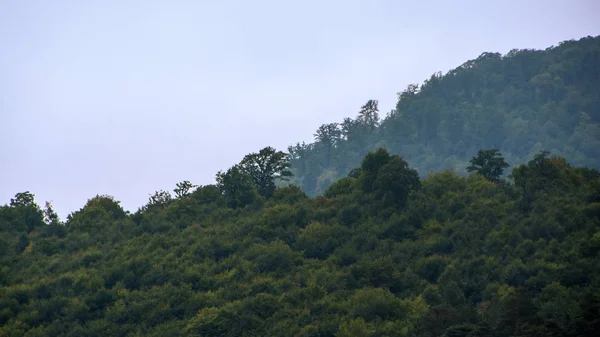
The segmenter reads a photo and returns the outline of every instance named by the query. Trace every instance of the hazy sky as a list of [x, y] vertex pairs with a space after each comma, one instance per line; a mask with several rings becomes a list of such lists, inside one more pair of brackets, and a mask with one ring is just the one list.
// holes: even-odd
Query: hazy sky
[[600, 0], [472, 1], [348, 1], [241, 1], [11, 0], [0, 0], [0, 204], [7, 203], [15, 193], [30, 190], [40, 205], [51, 199], [62, 217], [82, 207], [95, 194], [111, 194], [132, 212], [147, 202], [148, 194], [160, 189], [172, 190], [176, 183], [185, 179], [197, 184], [213, 184], [215, 173], [238, 162], [244, 155], [268, 145], [284, 150], [296, 141], [309, 141], [319, 125], [355, 115], [367, 99], [379, 99], [382, 116], [394, 107], [397, 93], [411, 83], [419, 83], [437, 71], [445, 72], [486, 51], [506, 53], [514, 48], [545, 48], [565, 40], [600, 35]]

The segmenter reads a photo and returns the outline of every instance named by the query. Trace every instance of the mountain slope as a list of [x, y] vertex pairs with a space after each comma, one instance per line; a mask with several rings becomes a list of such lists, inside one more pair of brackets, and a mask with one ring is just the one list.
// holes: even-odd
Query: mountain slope
[[310, 144], [297, 144], [289, 148], [297, 183], [310, 195], [320, 194], [335, 180], [344, 176], [359, 163], [365, 154], [381, 146], [403, 157], [424, 176], [431, 170], [453, 169], [463, 174], [468, 161], [481, 148], [499, 148], [511, 165], [526, 163], [534, 154], [543, 149], [562, 157], [577, 166], [600, 168], [600, 36], [583, 38], [577, 41], [567, 41], [545, 50], [514, 50], [503, 56], [497, 53], [484, 53], [475, 60], [471, 60], [444, 75], [437, 73], [420, 85], [411, 85], [400, 94], [396, 108], [380, 122], [376, 107], [366, 105], [355, 119], [347, 118], [343, 122], [324, 125], [315, 133], [315, 142]]
[[321, 196], [311, 200], [296, 185], [277, 189], [267, 199], [255, 193], [253, 201], [242, 208], [227, 201], [228, 196], [216, 186], [204, 186], [191, 193], [183, 192], [174, 200], [160, 192], [135, 214], [127, 214], [112, 197], [96, 196], [62, 225], [47, 208], [45, 225], [42, 211], [29, 193], [20, 194], [0, 209], [0, 336], [341, 336], [599, 336], [600, 324], [600, 171], [569, 166], [564, 159], [540, 153], [526, 165], [513, 168], [514, 184], [491, 182], [476, 174], [466, 178], [445, 170], [422, 179], [401, 158], [381, 149], [366, 156], [351, 176], [337, 181]]

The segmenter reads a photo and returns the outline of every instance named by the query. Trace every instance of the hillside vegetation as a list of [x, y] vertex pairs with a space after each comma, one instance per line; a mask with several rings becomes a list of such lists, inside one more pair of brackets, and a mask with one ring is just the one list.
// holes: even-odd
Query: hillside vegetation
[[432, 171], [455, 170], [462, 175], [470, 157], [480, 149], [499, 148], [510, 165], [524, 164], [536, 153], [544, 149], [565, 158], [574, 165], [600, 169], [600, 36], [583, 38], [577, 41], [567, 41], [545, 50], [514, 50], [505, 55], [497, 53], [484, 53], [445, 74], [436, 73], [420, 85], [411, 85], [399, 94], [397, 107], [380, 120], [377, 101], [371, 100], [364, 105], [356, 118], [347, 118], [340, 122], [322, 125], [315, 133], [314, 142], [309, 144], [299, 143], [289, 147], [296, 183], [310, 196], [322, 194], [329, 185], [356, 167], [367, 153], [384, 146], [392, 153], [401, 155], [423, 176]]
[[[246, 157], [239, 164], [217, 175], [217, 185], [195, 187], [187, 181], [177, 184], [174, 197], [164, 190], [153, 194], [147, 205], [130, 215], [110, 196], [95, 196], [62, 224], [49, 203], [41, 209], [30, 192], [20, 193], [0, 210], [0, 336], [214, 336], [310, 336], [314, 337], [417, 336], [600, 336], [600, 171], [570, 166], [564, 159], [541, 151], [510, 171], [513, 183], [500, 178], [504, 164], [497, 150], [481, 151], [472, 161], [468, 178], [446, 170], [420, 178], [404, 159], [382, 149], [369, 153], [349, 175], [336, 181], [320, 196], [310, 199], [298, 186], [275, 187], [274, 181], [290, 178], [288, 156], [269, 147]], [[597, 41], [587, 40], [575, 46]]]

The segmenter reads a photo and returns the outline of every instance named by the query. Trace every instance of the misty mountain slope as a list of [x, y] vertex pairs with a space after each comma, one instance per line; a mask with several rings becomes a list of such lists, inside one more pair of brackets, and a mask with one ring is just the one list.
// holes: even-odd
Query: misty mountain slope
[[499, 148], [510, 165], [526, 163], [534, 154], [543, 149], [565, 158], [573, 165], [600, 168], [600, 37], [587, 37], [576, 41], [567, 41], [545, 50], [514, 50], [505, 55], [486, 53], [445, 74], [436, 73], [420, 85], [412, 85], [400, 93], [396, 108], [380, 120], [376, 102], [367, 103], [356, 118], [348, 118], [341, 122], [322, 125], [315, 134], [315, 141], [310, 144], [296, 144], [289, 147], [297, 183], [310, 195], [320, 194], [335, 180], [346, 175], [351, 169], [359, 165], [361, 159], [368, 152], [382, 146], [403, 157], [424, 176], [431, 170], [453, 169], [463, 173], [468, 161], [481, 148]]

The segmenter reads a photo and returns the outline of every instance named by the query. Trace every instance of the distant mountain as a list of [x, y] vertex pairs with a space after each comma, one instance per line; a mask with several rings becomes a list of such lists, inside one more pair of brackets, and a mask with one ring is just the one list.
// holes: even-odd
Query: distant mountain
[[317, 130], [314, 143], [289, 146], [296, 182], [310, 195], [320, 194], [332, 183], [358, 165], [365, 154], [381, 146], [403, 157], [424, 176], [430, 171], [450, 169], [463, 173], [469, 161], [479, 149], [494, 148], [501, 150], [510, 165], [524, 164], [536, 153], [543, 149], [565, 158], [573, 165], [600, 168], [600, 36], [583, 38], [577, 41], [567, 41], [545, 50], [514, 50], [505, 55], [497, 53], [484, 53], [445, 74], [436, 73], [420, 85], [411, 85], [398, 95], [397, 107], [380, 121], [376, 101], [369, 101], [356, 118], [346, 118], [343, 122], [324, 125]]

